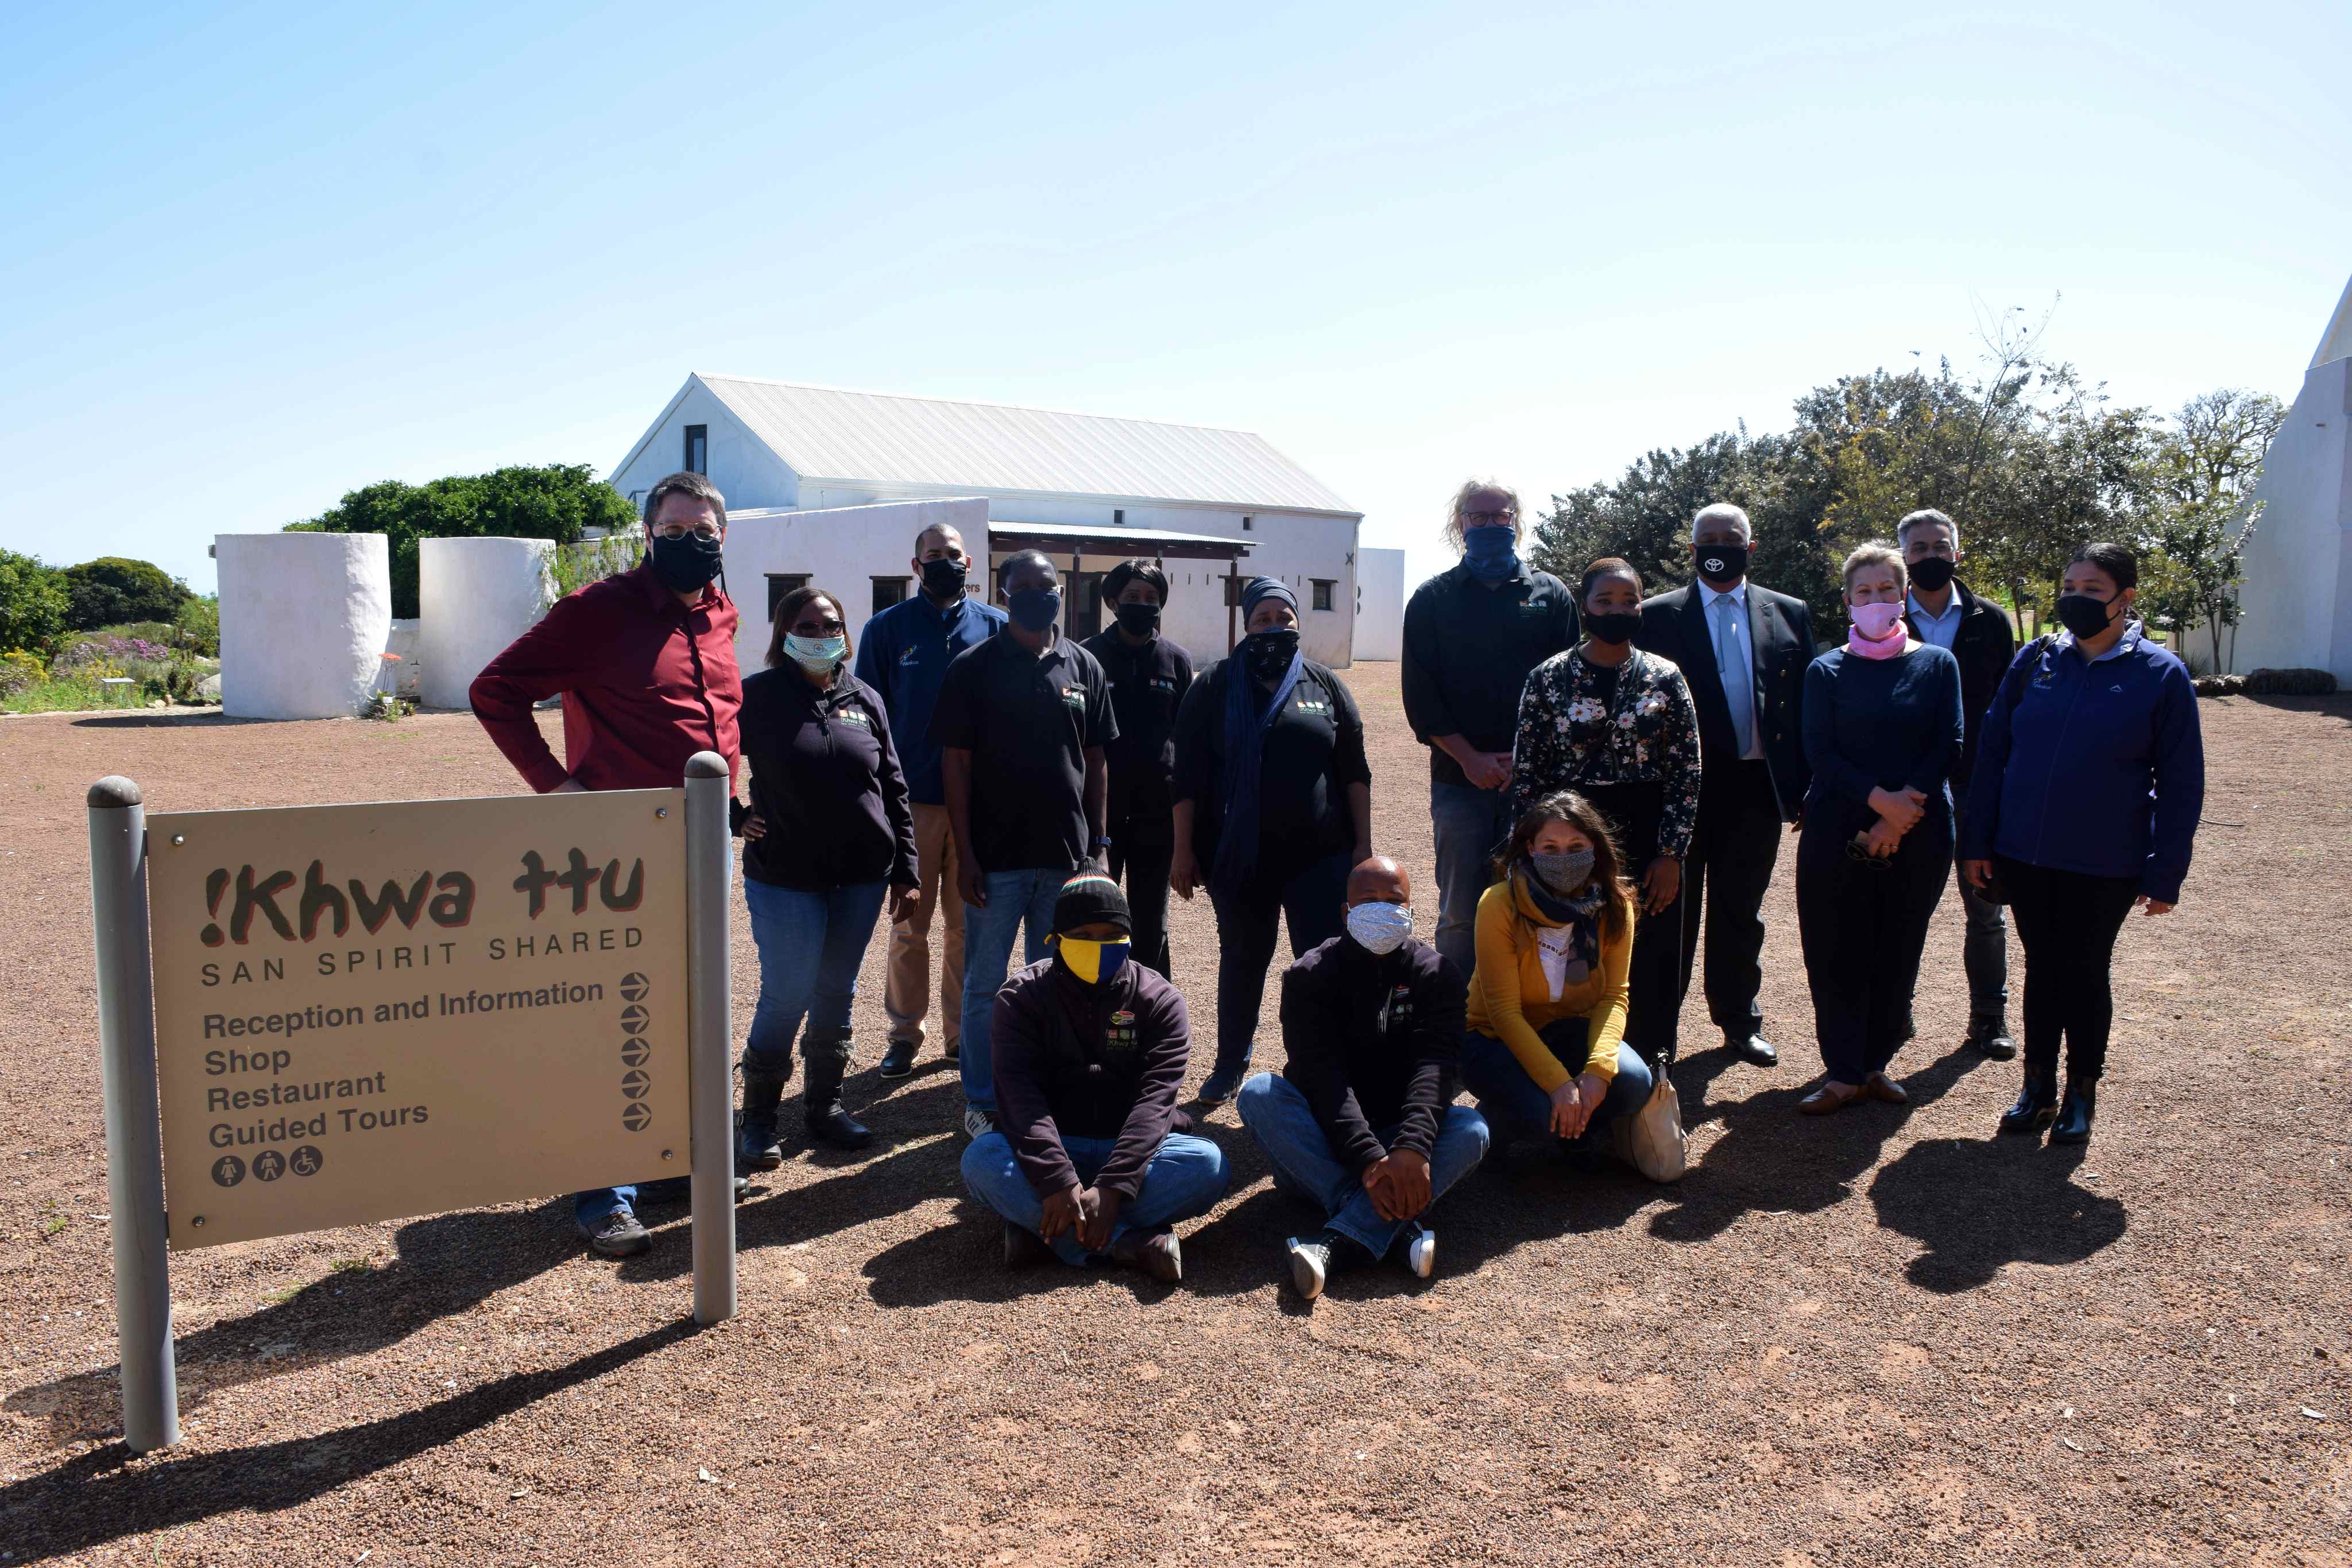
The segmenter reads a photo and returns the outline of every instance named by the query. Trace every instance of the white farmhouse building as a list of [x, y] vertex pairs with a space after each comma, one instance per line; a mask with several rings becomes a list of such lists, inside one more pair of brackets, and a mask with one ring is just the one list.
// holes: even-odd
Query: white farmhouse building
[[766, 589], [739, 578], [730, 585], [745, 613], [744, 647], [767, 643], [765, 608], [803, 580], [841, 595], [852, 622], [912, 592], [913, 530], [929, 512], [977, 517], [969, 502], [984, 503], [990, 580], [972, 589], [994, 595], [993, 568], [1014, 551], [1036, 547], [1054, 556], [1065, 577], [1065, 632], [1080, 638], [1101, 628], [1100, 576], [1123, 559], [1157, 559], [1171, 581], [1164, 630], [1202, 662], [1223, 655], [1239, 632], [1230, 607], [1234, 585], [1253, 575], [1279, 576], [1297, 591], [1307, 655], [1337, 667], [1352, 663], [1357, 601], [1356, 557], [1360, 512], [1253, 433], [693, 373], [611, 475], [610, 483], [639, 505], [658, 478], [684, 468], [707, 474], [729, 501], [730, 564], [756, 565]]
[[2352, 685], [2352, 284], [2347, 284], [2306, 373], [2300, 393], [2269, 447], [2256, 497], [2265, 504], [2243, 554], [2239, 623], [2234, 630], [2234, 669], [2317, 667]]

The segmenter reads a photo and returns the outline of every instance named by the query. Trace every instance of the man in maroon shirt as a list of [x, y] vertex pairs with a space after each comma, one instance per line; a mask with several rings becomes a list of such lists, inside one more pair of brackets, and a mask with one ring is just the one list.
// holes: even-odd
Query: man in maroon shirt
[[[718, 576], [726, 525], [723, 497], [703, 475], [678, 472], [654, 486], [646, 503], [647, 556], [638, 567], [569, 594], [482, 671], [468, 691], [473, 711], [493, 741], [538, 792], [677, 787], [693, 754], [712, 749], [727, 760], [731, 782], [740, 760], [737, 721], [742, 688], [733, 646], [740, 616], [730, 599], [711, 580]], [[646, 1251], [651, 1239], [633, 1211], [641, 1189], [623, 1186], [575, 1194], [575, 1223], [593, 1251], [625, 1258]], [[559, 694], [562, 700], [565, 760], [558, 762], [531, 716], [535, 703]], [[685, 1197], [687, 1177], [644, 1185], [647, 1201]]]

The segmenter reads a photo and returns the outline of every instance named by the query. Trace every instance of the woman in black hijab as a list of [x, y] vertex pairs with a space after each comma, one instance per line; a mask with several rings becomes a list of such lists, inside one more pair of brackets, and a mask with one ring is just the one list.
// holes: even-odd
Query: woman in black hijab
[[1297, 596], [1278, 579], [1260, 576], [1242, 590], [1244, 638], [1230, 656], [1209, 667], [1192, 685], [1179, 714], [1175, 739], [1175, 847], [1170, 883], [1187, 901], [1205, 883], [1217, 918], [1219, 935], [1218, 1051], [1201, 1099], [1213, 1105], [1232, 1098], [1249, 1068], [1265, 980], [1275, 950], [1278, 920], [1286, 918], [1294, 957], [1342, 933], [1347, 873], [1371, 853], [1370, 774], [1360, 713], [1350, 693], [1328, 668], [1302, 656]]

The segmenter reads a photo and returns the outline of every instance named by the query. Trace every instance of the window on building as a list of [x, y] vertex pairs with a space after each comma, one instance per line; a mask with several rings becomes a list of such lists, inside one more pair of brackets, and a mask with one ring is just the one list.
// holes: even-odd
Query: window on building
[[1244, 531], [1254, 531], [1254, 517], [1244, 515], [1242, 519], [1242, 527]]
[[767, 619], [772, 623], [780, 602], [787, 594], [808, 584], [811, 580], [811, 573], [767, 573], [766, 577], [767, 590]]
[[701, 423], [684, 427], [682, 470], [707, 475], [708, 426]]
[[1312, 610], [1328, 612], [1333, 609], [1336, 580], [1317, 579], [1311, 580], [1312, 592]]
[[1114, 508], [1112, 520], [1115, 526], [1124, 526], [1124, 510], [1119, 508]]
[[902, 576], [876, 576], [872, 578], [872, 612], [878, 613], [904, 601], [910, 591], [911, 577]]

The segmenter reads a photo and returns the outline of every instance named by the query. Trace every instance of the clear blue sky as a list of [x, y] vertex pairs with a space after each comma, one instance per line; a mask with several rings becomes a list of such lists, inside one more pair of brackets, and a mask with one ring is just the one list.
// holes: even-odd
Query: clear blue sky
[[1408, 544], [1426, 572], [1442, 501], [1467, 473], [1495, 473], [1536, 497], [1612, 475], [1642, 451], [1733, 425], [1780, 429], [1797, 392], [1842, 372], [1974, 352], [1972, 306], [2063, 302], [2047, 343], [2127, 400], [2165, 407], [2221, 383], [2292, 393], [2352, 267], [2352, 5], [1667, 6], [1271, 5], [963, 6], [472, 5], [7, 7], [0, 18], [12, 81], [0, 105], [0, 460], [16, 486], [0, 543], [62, 564], [106, 553], [147, 557], [209, 589], [211, 537], [311, 516], [359, 484], [555, 460], [614, 465], [691, 369], [1255, 429], [1365, 510], [1367, 544]]

